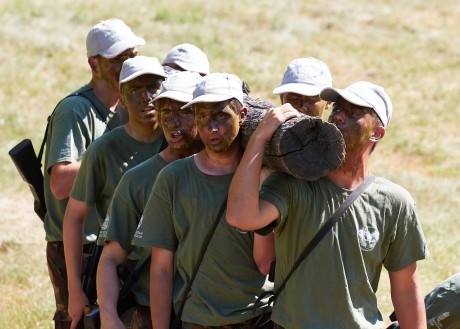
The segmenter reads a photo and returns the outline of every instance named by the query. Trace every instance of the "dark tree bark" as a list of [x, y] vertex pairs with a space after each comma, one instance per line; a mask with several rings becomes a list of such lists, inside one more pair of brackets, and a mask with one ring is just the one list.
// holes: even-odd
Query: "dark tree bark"
[[[266, 146], [263, 164], [269, 168], [290, 174], [298, 178], [308, 180], [315, 180], [338, 168], [345, 156], [345, 144], [342, 135], [335, 125], [324, 121], [319, 118], [301, 114], [300, 117], [291, 119], [282, 124], [275, 132], [274, 136]], [[242, 144], [245, 149], [250, 137], [266, 114], [267, 110], [275, 106], [265, 101], [253, 98], [245, 93], [245, 104], [248, 109], [248, 114], [245, 122], [242, 126], [240, 132]]]

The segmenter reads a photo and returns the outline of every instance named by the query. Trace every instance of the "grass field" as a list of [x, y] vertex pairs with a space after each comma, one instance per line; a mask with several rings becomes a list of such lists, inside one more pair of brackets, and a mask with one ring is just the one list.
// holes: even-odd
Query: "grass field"
[[[214, 1], [182, 0], [132, 1], [110, 0], [90, 1], [0, 0], [1, 35], [0, 74], [0, 306], [3, 311], [0, 321], [0, 328], [52, 328], [53, 297], [45, 263], [45, 245], [43, 227], [32, 211], [32, 197], [26, 185], [22, 182], [7, 153], [22, 138], [31, 138], [37, 150], [43, 135], [47, 116], [60, 98], [90, 80], [90, 71], [86, 61], [85, 40], [88, 29], [103, 18], [119, 17], [129, 24], [137, 34], [145, 38], [148, 43], [139, 49], [142, 54], [163, 58], [168, 50], [178, 43], [193, 42], [208, 54], [212, 71], [235, 73], [250, 84], [253, 96], [279, 104], [272, 91], [280, 82], [287, 64], [294, 58], [312, 56], [323, 60], [331, 69], [335, 86], [342, 87], [359, 80], [368, 80], [384, 86], [391, 97], [394, 105], [394, 115], [387, 133], [372, 157], [371, 172], [399, 183], [410, 191], [417, 203], [418, 211], [431, 252], [430, 258], [419, 263], [424, 292], [428, 292], [439, 282], [460, 270], [460, 227], [457, 213], [460, 208], [460, 135], [458, 128], [460, 121], [460, 40], [459, 36], [460, 2], [452, 0], [387, 0], [365, 1], [288, 0], [280, 1], [268, 0]], [[385, 319], [392, 309], [389, 297], [387, 275], [383, 273], [378, 296]]]

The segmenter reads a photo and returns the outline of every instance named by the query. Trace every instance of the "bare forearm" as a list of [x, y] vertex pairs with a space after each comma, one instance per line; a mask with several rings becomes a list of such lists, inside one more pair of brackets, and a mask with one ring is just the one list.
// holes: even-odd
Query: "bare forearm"
[[152, 248], [152, 254], [150, 272], [150, 304], [152, 323], [154, 329], [169, 329], [170, 325], [170, 317], [172, 304], [173, 284], [173, 267], [174, 253], [170, 251], [157, 248]]
[[253, 256], [259, 270], [263, 274], [269, 274], [271, 263], [276, 260], [275, 254], [274, 233], [271, 233], [266, 236], [262, 236], [258, 234], [254, 234]]
[[69, 197], [69, 195], [76, 177], [79, 169], [80, 169], [80, 162], [74, 162], [72, 163], [60, 163], [56, 164], [51, 168], [50, 183], [50, 187], [51, 191], [55, 198], [61, 200]]
[[104, 258], [103, 259], [102, 255], [97, 269], [97, 283], [96, 281], [98, 300], [101, 317], [101, 322], [105, 322], [105, 318], [108, 317], [109, 318], [118, 317], [117, 310], [117, 303], [119, 296], [119, 281], [116, 268], [117, 268], [117, 264], [113, 260]]
[[232, 180], [229, 190], [227, 214], [227, 221], [232, 225], [247, 230], [251, 230], [259, 228], [253, 220], [259, 217], [259, 193], [260, 179], [265, 146], [266, 141], [254, 134], [249, 141], [237, 170]]
[[64, 249], [68, 281], [69, 292], [76, 289], [81, 289], [82, 257], [83, 235], [84, 222], [87, 212], [87, 208], [82, 202], [70, 198], [69, 201], [64, 218], [63, 227], [63, 237]]
[[259, 190], [261, 173], [264, 154], [266, 144], [272, 137], [278, 127], [287, 120], [298, 115], [298, 111], [293, 108], [290, 104], [285, 104], [275, 109], [270, 109], [251, 136], [237, 170], [232, 180], [229, 191], [227, 214], [227, 220], [230, 225], [247, 230], [255, 230], [263, 227], [269, 224], [279, 216], [278, 210], [272, 205], [266, 202], [259, 202]]
[[426, 329], [426, 316], [423, 295], [420, 283], [416, 269], [416, 265], [415, 263], [404, 269], [393, 273], [390, 272], [391, 292], [392, 299], [396, 315], [401, 329]]

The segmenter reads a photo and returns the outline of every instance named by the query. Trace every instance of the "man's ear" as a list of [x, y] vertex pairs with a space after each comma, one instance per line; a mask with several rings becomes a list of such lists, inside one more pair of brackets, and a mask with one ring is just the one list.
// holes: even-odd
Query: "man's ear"
[[247, 113], [248, 109], [245, 107], [243, 107], [240, 111], [239, 118], [240, 116], [239, 124], [240, 122], [240, 125], [245, 122], [245, 121], [247, 117]]
[[384, 137], [385, 133], [385, 128], [381, 126], [378, 126], [374, 127], [372, 136], [370, 136], [369, 140], [374, 141], [372, 142], [377, 142]]
[[92, 71], [96, 73], [99, 71], [97, 58], [94, 56], [90, 56], [92, 57], [88, 57], [88, 63]]

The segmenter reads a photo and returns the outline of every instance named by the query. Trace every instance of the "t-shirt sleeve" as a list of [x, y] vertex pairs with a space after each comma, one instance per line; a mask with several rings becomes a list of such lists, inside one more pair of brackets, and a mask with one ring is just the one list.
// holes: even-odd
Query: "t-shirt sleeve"
[[419, 260], [427, 258], [429, 255], [426, 242], [421, 225], [416, 213], [415, 203], [411, 197], [402, 195], [400, 203], [396, 203], [391, 209], [391, 213], [385, 215], [395, 218], [396, 216], [397, 223], [395, 227], [394, 238], [390, 245], [386, 256], [383, 263], [385, 267], [388, 271], [395, 271], [400, 270]]
[[144, 247], [156, 247], [173, 251], [177, 249], [178, 242], [176, 237], [172, 213], [171, 192], [170, 194], [171, 185], [167, 183], [169, 175], [162, 170], [157, 178], [143, 213], [141, 220], [137, 229], [132, 243], [137, 246]]
[[54, 113], [50, 125], [52, 132], [47, 146], [49, 150], [47, 157], [47, 171], [55, 164], [62, 162], [76, 162], [80, 161], [88, 146], [92, 142], [92, 137], [90, 133], [90, 125], [86, 122], [88, 119], [88, 101], [80, 97], [70, 97], [65, 99], [59, 104]]
[[136, 230], [141, 214], [135, 209], [134, 202], [129, 198], [131, 197], [129, 185], [130, 180], [127, 179], [127, 175], [124, 175], [116, 189], [107, 213], [106, 222], [107, 222], [101, 229], [100, 236], [105, 238], [105, 242], [112, 241], [118, 242], [122, 248], [129, 252], [132, 250], [131, 242]]
[[280, 213], [280, 217], [265, 227], [260, 229], [255, 232], [262, 235], [266, 235], [271, 232], [285, 219], [289, 209], [289, 204], [287, 196], [289, 195], [287, 190], [286, 179], [290, 179], [288, 178], [291, 177], [286, 174], [278, 172], [273, 172], [266, 178], [261, 187], [259, 195], [260, 199], [264, 200], [272, 204], [277, 208]]

